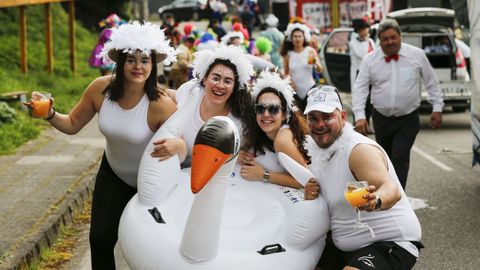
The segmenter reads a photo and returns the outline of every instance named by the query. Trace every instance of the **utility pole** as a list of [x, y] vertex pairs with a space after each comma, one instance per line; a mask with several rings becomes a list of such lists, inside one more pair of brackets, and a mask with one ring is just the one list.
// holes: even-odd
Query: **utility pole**
[[139, 20], [140, 22], [147, 21], [149, 18], [149, 9], [148, 0], [136, 0], [132, 1], [132, 13], [135, 19]]

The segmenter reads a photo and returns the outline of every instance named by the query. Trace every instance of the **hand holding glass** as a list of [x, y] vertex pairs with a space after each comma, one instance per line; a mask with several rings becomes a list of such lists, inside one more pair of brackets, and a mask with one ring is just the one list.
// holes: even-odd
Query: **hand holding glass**
[[315, 57], [311, 55], [308, 57], [308, 64], [310, 65], [315, 64], [316, 60], [315, 62]]
[[49, 114], [52, 104], [51, 95], [50, 93], [42, 92], [33, 92], [31, 101], [30, 105], [32, 109], [32, 115], [33, 117], [42, 118], [47, 118]]
[[351, 206], [355, 208], [357, 213], [357, 220], [354, 226], [355, 229], [364, 228], [368, 228], [373, 238], [375, 235], [372, 228], [366, 223], [361, 221], [361, 213], [359, 209], [358, 210], [358, 205], [368, 202], [368, 199], [364, 198], [364, 195], [367, 195], [369, 192], [367, 188], [369, 184], [365, 181], [357, 181], [353, 182], [347, 182], [346, 189], [344, 193], [345, 198], [349, 202]]

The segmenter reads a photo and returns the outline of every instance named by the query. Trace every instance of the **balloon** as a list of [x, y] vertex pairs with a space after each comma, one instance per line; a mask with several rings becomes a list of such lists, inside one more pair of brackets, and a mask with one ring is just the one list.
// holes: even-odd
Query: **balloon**
[[272, 45], [270, 40], [264, 37], [258, 37], [255, 41], [255, 45], [258, 51], [262, 54], [269, 53], [272, 49]]
[[242, 28], [241, 30], [240, 28], [240, 32], [242, 32], [243, 36], [244, 34], [245, 40], [250, 40], [248, 30], [244, 28]]
[[191, 23], [186, 23], [183, 28], [184, 32], [184, 34], [188, 36], [191, 33], [193, 26]]
[[232, 27], [234, 31], [241, 31], [239, 30], [243, 29], [243, 27], [240, 23], [236, 22], [238, 23], [234, 23]]

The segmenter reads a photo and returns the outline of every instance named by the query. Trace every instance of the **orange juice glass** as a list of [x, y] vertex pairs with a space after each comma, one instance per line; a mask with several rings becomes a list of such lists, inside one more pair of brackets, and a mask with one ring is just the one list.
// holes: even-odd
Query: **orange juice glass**
[[360, 204], [364, 203], [368, 201], [367, 199], [363, 198], [363, 196], [369, 193], [366, 188], [355, 188], [357, 189], [349, 190], [345, 191], [344, 193], [346, 200], [353, 206], [351, 207], [357, 208], [359, 204]]
[[308, 59], [308, 64], [310, 65], [315, 63], [315, 59], [314, 56], [309, 56]]
[[34, 117], [41, 118], [47, 118], [50, 110], [51, 104], [51, 94], [49, 93], [38, 93], [38, 92], [33, 96], [32, 103], [32, 114]]

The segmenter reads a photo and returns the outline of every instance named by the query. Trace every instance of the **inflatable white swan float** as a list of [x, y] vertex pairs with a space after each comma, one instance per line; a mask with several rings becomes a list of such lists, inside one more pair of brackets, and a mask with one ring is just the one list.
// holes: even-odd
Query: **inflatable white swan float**
[[[161, 162], [149, 156], [154, 147], [152, 143], [146, 149], [139, 168], [138, 193], [129, 202], [122, 215], [119, 228], [119, 243], [123, 254], [131, 269], [166, 269], [177, 270], [200, 269], [209, 270], [224, 269], [235, 270], [274, 269], [309, 270], [314, 268], [324, 248], [325, 235], [329, 228], [329, 220], [328, 209], [323, 198], [311, 201], [304, 201], [301, 191], [267, 183], [246, 181], [240, 177], [236, 163], [240, 141], [238, 131], [233, 121], [226, 117], [213, 117], [203, 126], [196, 137], [192, 160], [191, 177], [188, 169], [181, 170], [178, 155]], [[181, 112], [196, 107], [188, 103], [184, 110], [177, 111], [162, 127], [152, 139], [178, 137], [183, 119], [190, 114]]]

